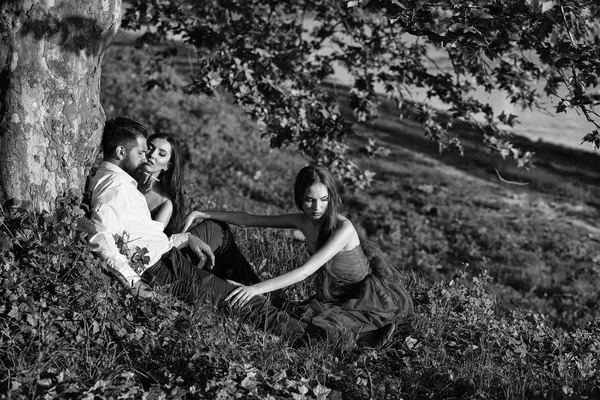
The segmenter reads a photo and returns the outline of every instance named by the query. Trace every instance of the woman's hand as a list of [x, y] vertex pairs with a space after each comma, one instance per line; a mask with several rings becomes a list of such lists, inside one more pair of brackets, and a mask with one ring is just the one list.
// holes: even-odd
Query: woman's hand
[[206, 264], [211, 270], [215, 263], [215, 258], [214, 254], [209, 246], [203, 241], [197, 237], [190, 234], [188, 238], [188, 245], [201, 260], [205, 260], [203, 259], [207, 256], [208, 260]]
[[151, 175], [145, 172], [140, 172], [138, 178], [138, 189], [141, 193], [145, 194], [151, 191], [155, 180]]
[[237, 306], [242, 307], [248, 303], [252, 298], [260, 294], [257, 289], [253, 286], [245, 286], [239, 283], [234, 281], [228, 280], [229, 283], [239, 287], [237, 287], [229, 293], [225, 299], [225, 301], [229, 301], [232, 308]]
[[[208, 219], [208, 215], [203, 212], [199, 211], [192, 211], [186, 216], [185, 221], [182, 232], [187, 232], [194, 222], [198, 219]], [[199, 223], [203, 221], [199, 221], [198, 223]]]

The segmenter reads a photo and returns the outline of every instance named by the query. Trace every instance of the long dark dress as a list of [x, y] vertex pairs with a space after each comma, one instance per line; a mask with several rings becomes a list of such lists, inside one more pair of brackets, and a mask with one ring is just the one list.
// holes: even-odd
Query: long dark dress
[[364, 333], [377, 329], [391, 322], [410, 326], [414, 319], [414, 310], [411, 298], [402, 283], [400, 272], [383, 257], [376, 243], [364, 240], [362, 244], [349, 251], [341, 251], [320, 270], [316, 278], [317, 294], [307, 305], [308, 309], [303, 318], [310, 318], [310, 324], [322, 329], [329, 333], [347, 331]]

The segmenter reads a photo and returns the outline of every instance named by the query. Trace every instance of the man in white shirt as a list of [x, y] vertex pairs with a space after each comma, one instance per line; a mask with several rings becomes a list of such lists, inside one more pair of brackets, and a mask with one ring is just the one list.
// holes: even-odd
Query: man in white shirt
[[[189, 232], [166, 236], [163, 231], [163, 224], [152, 220], [144, 195], [138, 191], [136, 178], [140, 165], [146, 160], [147, 144], [147, 131], [143, 125], [128, 118], [121, 117], [106, 122], [102, 144], [105, 159], [90, 182], [92, 218], [97, 231], [90, 239], [92, 249], [104, 259], [109, 269], [126, 288], [141, 296], [153, 296], [153, 292], [148, 285], [166, 286], [171, 294], [189, 303], [208, 297], [220, 307], [224, 307], [223, 298], [236, 287], [225, 279], [231, 279], [247, 284], [256, 283], [258, 278], [235, 244], [227, 225], [213, 221], [204, 221]], [[304, 332], [303, 324], [278, 311], [263, 296], [258, 296], [240, 310], [240, 314], [256, 321], [264, 321], [268, 326], [285, 325], [285, 330], [296, 334]], [[148, 249], [148, 267], [142, 271], [135, 271], [130, 264], [127, 257], [120, 252], [114, 239], [115, 235], [122, 236], [129, 251], [135, 251], [136, 247]], [[206, 263], [215, 268], [210, 272], [203, 269]]]

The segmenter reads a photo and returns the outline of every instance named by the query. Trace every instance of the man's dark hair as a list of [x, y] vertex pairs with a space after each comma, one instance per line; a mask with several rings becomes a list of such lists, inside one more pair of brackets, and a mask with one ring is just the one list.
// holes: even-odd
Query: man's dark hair
[[148, 138], [148, 133], [145, 127], [140, 123], [132, 119], [125, 117], [119, 117], [114, 119], [106, 121], [103, 133], [102, 146], [105, 157], [113, 155], [117, 147], [123, 145], [127, 151], [136, 146], [138, 137]]

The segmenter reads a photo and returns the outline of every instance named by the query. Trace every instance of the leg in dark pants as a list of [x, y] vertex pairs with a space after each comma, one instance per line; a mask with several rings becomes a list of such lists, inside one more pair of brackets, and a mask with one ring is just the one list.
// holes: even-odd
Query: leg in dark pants
[[[259, 282], [259, 278], [252, 268], [250, 264], [242, 254], [235, 242], [232, 232], [227, 224], [219, 221], [209, 220], [205, 220], [188, 230], [188, 232], [196, 236], [209, 245], [215, 256], [215, 265], [211, 272], [218, 277], [235, 281], [248, 285], [254, 284]], [[205, 260], [198, 264], [200, 260], [197, 257], [188, 247], [183, 249], [184, 254], [190, 258], [192, 262], [200, 268], [204, 268]]]
[[[167, 253], [154, 265], [146, 270], [142, 276], [143, 280], [150, 285], [158, 284], [165, 287], [170, 294], [190, 304], [206, 299], [221, 310], [229, 310], [224, 301], [227, 294], [236, 287], [225, 280], [207, 271], [197, 268], [193, 262], [179, 250], [174, 248]], [[304, 333], [305, 324], [276, 309], [264, 296], [256, 296], [246, 305], [236, 310], [240, 317], [255, 324], [264, 325], [270, 331], [277, 334], [282, 334], [297, 337]]]

